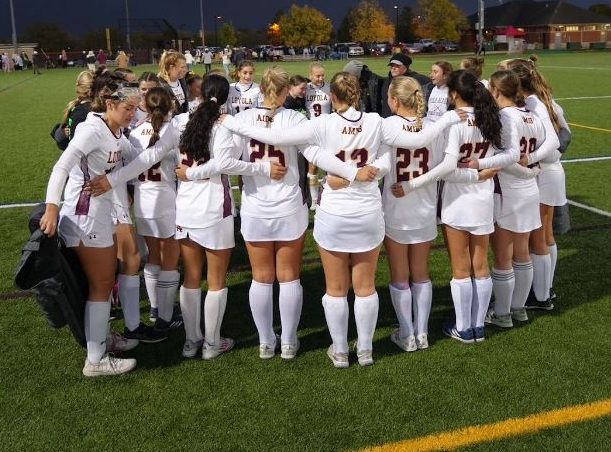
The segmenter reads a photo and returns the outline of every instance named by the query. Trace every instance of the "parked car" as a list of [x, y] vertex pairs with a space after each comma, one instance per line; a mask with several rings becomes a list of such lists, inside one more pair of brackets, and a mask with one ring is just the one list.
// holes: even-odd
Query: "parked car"
[[364, 54], [364, 50], [362, 46], [356, 45], [349, 45], [348, 48], [348, 56], [352, 57], [357, 56], [363, 56]]
[[435, 51], [435, 47], [434, 43], [432, 39], [424, 38], [416, 42], [415, 45], [416, 46], [420, 48], [421, 52], [433, 52]]
[[446, 40], [438, 40], [440, 41], [435, 41], [434, 45], [437, 51], [442, 52], [449, 52], [458, 51], [458, 45], [452, 41]]
[[391, 45], [388, 43], [377, 43], [373, 42], [375, 43], [370, 43], [365, 46], [367, 54], [374, 56], [380, 56], [392, 53], [391, 52]]
[[400, 45], [402, 53], [407, 54], [421, 53], [422, 48], [414, 43], [401, 43]]

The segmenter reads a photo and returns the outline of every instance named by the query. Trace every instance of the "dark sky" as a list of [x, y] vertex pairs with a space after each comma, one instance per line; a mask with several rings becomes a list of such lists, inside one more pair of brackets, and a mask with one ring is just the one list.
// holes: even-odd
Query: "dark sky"
[[[18, 35], [30, 24], [37, 21], [57, 22], [73, 34], [79, 35], [89, 30], [110, 26], [118, 26], [119, 22], [125, 18], [125, 0], [13, 0], [15, 9], [16, 25]], [[266, 1], [240, 0], [203, 0], [204, 8], [204, 27], [208, 30], [213, 29], [213, 17], [222, 16], [237, 27], [252, 28], [264, 28], [279, 8], [287, 12], [293, 2], [301, 5], [307, 4], [318, 9], [329, 16], [336, 29], [349, 8], [358, 4], [358, 0], [309, 0], [305, 1], [283, 0]], [[128, 0], [131, 19], [165, 18], [177, 29], [198, 32], [200, 20], [199, 0]], [[0, 38], [11, 38], [11, 29], [9, 0], [0, 0]], [[379, 0], [380, 5], [389, 13], [393, 14], [393, 5], [406, 6], [414, 6], [417, 0]], [[453, 0], [465, 13], [470, 14], [476, 11], [478, 0]], [[584, 7], [599, 3], [604, 3], [608, 0], [574, 0], [569, 2]], [[485, 0], [486, 6], [498, 5], [501, 0]]]

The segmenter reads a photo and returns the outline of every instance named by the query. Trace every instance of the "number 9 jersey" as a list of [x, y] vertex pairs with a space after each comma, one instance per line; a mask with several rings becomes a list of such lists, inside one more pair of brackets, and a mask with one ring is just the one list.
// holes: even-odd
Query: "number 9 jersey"
[[306, 109], [308, 113], [308, 117], [311, 119], [323, 115], [331, 113], [331, 107], [330, 85], [325, 83], [321, 86], [317, 86], [310, 82], [306, 85], [305, 101]]

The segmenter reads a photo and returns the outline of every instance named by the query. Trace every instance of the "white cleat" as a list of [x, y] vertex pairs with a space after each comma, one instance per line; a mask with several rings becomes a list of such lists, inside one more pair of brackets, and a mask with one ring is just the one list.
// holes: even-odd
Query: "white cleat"
[[138, 339], [129, 339], [117, 333], [113, 332], [107, 336], [106, 343], [106, 351], [112, 353], [123, 352], [128, 351], [133, 349], [140, 344]]
[[281, 358], [287, 360], [291, 360], [295, 358], [298, 351], [300, 347], [300, 343], [299, 339], [296, 339], [296, 342], [292, 344], [282, 344], [281, 347]]
[[215, 358], [224, 353], [226, 353], [233, 349], [235, 342], [232, 338], [220, 338], [220, 346], [211, 345], [205, 342], [202, 348], [202, 359], [206, 360], [210, 360]]
[[194, 358], [197, 354], [200, 347], [202, 347], [203, 341], [192, 341], [187, 339], [184, 344], [183, 347], [182, 352], [182, 356], [186, 358]]
[[428, 340], [428, 336], [426, 333], [422, 333], [416, 336], [416, 345], [419, 350], [423, 350], [428, 348], [429, 346]]
[[348, 368], [349, 366], [348, 353], [335, 353], [334, 350], [333, 345], [330, 345], [327, 351], [327, 355], [332, 361], [335, 368]]
[[391, 341], [397, 345], [401, 350], [408, 352], [412, 352], [417, 350], [416, 338], [412, 335], [405, 337], [400, 337], [400, 331], [401, 330], [397, 329], [392, 332], [390, 337]]
[[117, 358], [107, 353], [100, 361], [99, 363], [92, 363], [88, 360], [86, 360], [82, 371], [83, 375], [88, 377], [109, 376], [113, 376], [126, 373], [132, 370], [136, 367], [136, 360], [132, 358], [125, 359]]

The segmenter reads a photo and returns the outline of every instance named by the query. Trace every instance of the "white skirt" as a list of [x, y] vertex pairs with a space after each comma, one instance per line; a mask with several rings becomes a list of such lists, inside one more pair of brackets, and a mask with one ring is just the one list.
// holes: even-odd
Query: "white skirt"
[[122, 206], [118, 204], [113, 204], [111, 212], [112, 217], [114, 225], [121, 224], [129, 224], [129, 225], [133, 224], [129, 210], [129, 209]]
[[370, 212], [365, 213], [360, 216], [339, 216], [328, 213], [319, 208], [316, 211], [313, 235], [317, 244], [326, 250], [330, 251], [350, 253], [360, 253], [372, 250], [379, 246], [383, 241], [385, 230], [383, 214], [381, 207], [380, 209]]
[[135, 217], [136, 227], [138, 234], [142, 236], [153, 237], [163, 239], [173, 237], [176, 229], [175, 215], [174, 214], [156, 218], [143, 218]]
[[560, 163], [556, 163], [548, 165], [541, 164], [541, 170], [537, 177], [537, 182], [540, 193], [540, 203], [550, 206], [564, 206], [567, 202], [564, 169]]
[[306, 205], [290, 216], [275, 218], [259, 218], [251, 217], [243, 212], [241, 214], [241, 234], [246, 242], [290, 241], [299, 239], [307, 229], [309, 221], [309, 213]]
[[510, 194], [503, 193], [502, 195], [495, 194], [494, 205], [494, 213], [495, 223], [500, 227], [506, 230], [516, 233], [524, 233], [532, 231], [541, 227], [539, 200], [538, 194], [533, 194], [521, 196], [517, 191]]
[[394, 229], [386, 226], [385, 231], [386, 236], [398, 243], [403, 244], [417, 244], [429, 242], [433, 240], [437, 237], [437, 227], [436, 223], [432, 223], [420, 229], [406, 230]]
[[175, 239], [179, 240], [188, 238], [197, 243], [204, 248], [215, 250], [230, 249], [235, 247], [234, 230], [234, 220], [233, 216], [228, 216], [215, 224], [205, 228], [191, 228], [180, 226], [176, 226]]
[[113, 246], [113, 225], [109, 223], [102, 223], [91, 217], [84, 215], [66, 215], [60, 217], [59, 224], [59, 234], [67, 247], [78, 247], [81, 241], [85, 247], [104, 248]]
[[494, 224], [485, 224], [487, 225], [473, 226], [463, 226], [447, 225], [454, 229], [467, 232], [473, 235], [488, 235], [494, 232]]

